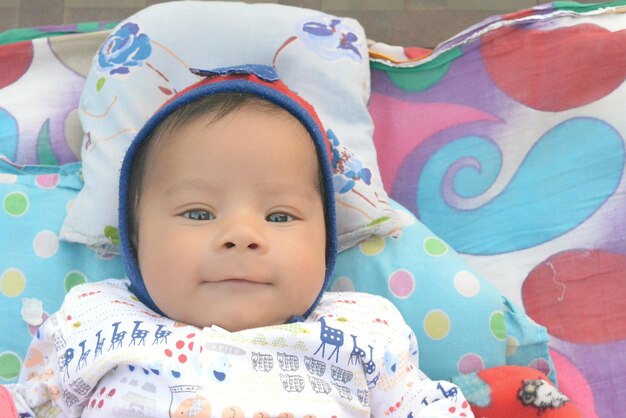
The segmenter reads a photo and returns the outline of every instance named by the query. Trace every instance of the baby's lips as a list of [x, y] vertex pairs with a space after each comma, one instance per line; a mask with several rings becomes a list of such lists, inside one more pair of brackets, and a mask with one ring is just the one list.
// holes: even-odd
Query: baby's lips
[[218, 275], [211, 277], [213, 278], [204, 279], [202, 283], [210, 283], [239, 283], [243, 284], [247, 283], [252, 284], [270, 284], [270, 280], [263, 279], [249, 275], [242, 275], [239, 274], [235, 275]]

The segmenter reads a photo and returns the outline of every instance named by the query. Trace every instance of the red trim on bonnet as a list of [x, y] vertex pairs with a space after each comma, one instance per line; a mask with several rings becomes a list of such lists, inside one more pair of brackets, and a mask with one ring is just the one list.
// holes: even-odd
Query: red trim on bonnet
[[159, 110], [178, 98], [195, 89], [203, 86], [232, 80], [241, 79], [268, 87], [278, 91], [289, 97], [306, 110], [310, 114], [317, 125], [324, 139], [326, 145], [328, 157], [332, 164], [332, 149], [325, 130], [313, 106], [287, 87], [281, 80], [270, 82], [265, 81], [253, 74], [230, 74], [226, 75], [219, 75], [209, 78], [205, 78], [189, 86], [177, 93], [166, 101], [157, 111]]

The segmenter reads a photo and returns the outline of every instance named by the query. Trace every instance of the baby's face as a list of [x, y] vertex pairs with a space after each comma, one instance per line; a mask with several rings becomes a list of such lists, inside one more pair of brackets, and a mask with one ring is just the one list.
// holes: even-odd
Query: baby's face
[[148, 162], [138, 213], [138, 262], [146, 287], [156, 305], [170, 318], [200, 327], [216, 325], [233, 332], [254, 327], [285, 323], [294, 315], [302, 315], [314, 302], [321, 289], [325, 274], [325, 225], [322, 200], [318, 185], [318, 163], [313, 143], [304, 127], [286, 111], [268, 112], [247, 106], [211, 124], [204, 118], [192, 122], [159, 143]]

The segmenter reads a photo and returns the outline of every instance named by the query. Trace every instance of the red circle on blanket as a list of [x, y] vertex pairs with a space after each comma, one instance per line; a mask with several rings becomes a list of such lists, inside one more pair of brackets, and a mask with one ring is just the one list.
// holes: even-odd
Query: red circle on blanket
[[25, 74], [30, 66], [33, 59], [33, 48], [31, 40], [0, 46], [0, 89], [12, 84]]
[[626, 256], [602, 250], [573, 250], [554, 255], [533, 269], [524, 282], [522, 289], [523, 304], [527, 314], [539, 323], [547, 327], [549, 333], [563, 340], [578, 343], [608, 343], [626, 339], [626, 312], [623, 308], [626, 297]]
[[626, 32], [620, 30], [615, 32], [594, 24], [578, 24], [572, 26], [546, 30], [519, 28], [515, 26], [505, 26], [487, 33], [481, 37], [482, 44], [481, 51], [488, 73], [500, 89], [519, 102], [535, 109], [547, 111], [562, 111], [594, 102], [604, 97], [620, 86], [626, 78]]

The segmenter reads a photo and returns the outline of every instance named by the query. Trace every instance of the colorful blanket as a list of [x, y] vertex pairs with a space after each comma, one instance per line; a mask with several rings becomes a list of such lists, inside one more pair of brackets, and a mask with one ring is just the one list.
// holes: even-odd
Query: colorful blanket
[[524, 308], [528, 315], [548, 328], [552, 355], [560, 387], [581, 409], [585, 417], [615, 417], [624, 415], [619, 405], [626, 394], [626, 186], [624, 177], [626, 125], [623, 111], [626, 100], [626, 1], [591, 5], [557, 2], [480, 22], [432, 51], [374, 45], [371, 111], [375, 121], [375, 137], [382, 177], [390, 196], [410, 209], [420, 220], [449, 243], [502, 292]]
[[[479, 22], [432, 51], [374, 44], [371, 51], [372, 95], [369, 108], [376, 125], [375, 138], [381, 172], [387, 191], [466, 258], [472, 266], [549, 331], [555, 371], [542, 361], [527, 365], [547, 373], [556, 371], [560, 390], [585, 417], [620, 417], [622, 400], [626, 395], [626, 183], [624, 179], [626, 123], [622, 110], [626, 101], [626, 0], [593, 5], [558, 2]], [[78, 99], [90, 61], [107, 33], [55, 27], [44, 31], [0, 34], [0, 80], [0, 153], [22, 163], [54, 165], [79, 160], [82, 133], [76, 113]], [[506, 395], [519, 398], [523, 380], [542, 380], [535, 376], [520, 378], [508, 369], [502, 369], [514, 382]], [[0, 377], [10, 375], [18, 366], [0, 349]], [[478, 367], [471, 375], [487, 383], [497, 371]], [[49, 105], [48, 113], [30, 111], [33, 95]], [[2, 292], [11, 292], [12, 276], [3, 272]], [[517, 346], [512, 340], [506, 342], [513, 356]], [[491, 406], [502, 402], [493, 394]], [[472, 402], [477, 409], [486, 399]], [[13, 210], [15, 202], [2, 202]]]

